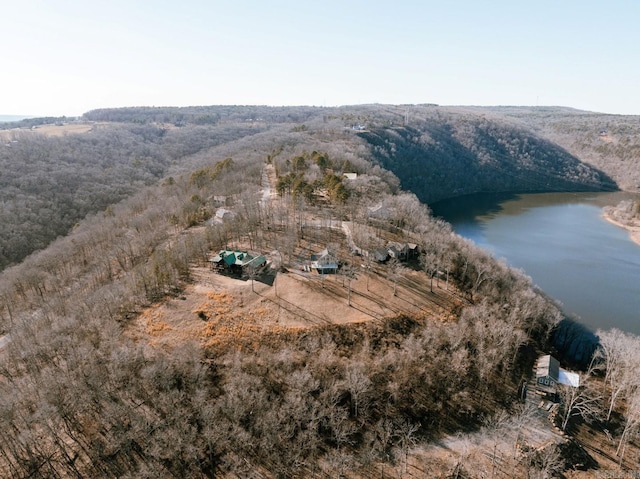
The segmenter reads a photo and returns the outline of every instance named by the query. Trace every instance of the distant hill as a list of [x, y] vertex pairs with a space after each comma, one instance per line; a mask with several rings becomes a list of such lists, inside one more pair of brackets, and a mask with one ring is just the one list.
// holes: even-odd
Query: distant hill
[[[371, 152], [382, 166], [386, 165], [400, 176], [406, 174], [405, 169], [393, 170], [394, 161], [413, 162], [418, 156], [422, 159], [411, 174], [415, 181], [437, 180], [437, 188], [428, 195], [421, 194], [425, 201], [479, 191], [546, 191], [620, 188], [631, 191], [640, 191], [640, 117], [604, 114], [557, 106], [532, 107], [518, 106], [477, 107], [471, 106], [442, 107], [432, 104], [410, 105], [388, 105], [375, 104], [327, 108], [303, 106], [290, 107], [242, 106], [139, 107], [93, 110], [84, 115], [85, 120], [173, 124], [177, 126], [235, 123], [262, 124], [307, 123], [336, 120], [355, 132], [367, 128], [361, 135], [371, 146]], [[400, 152], [386, 151], [379, 142], [400, 148]], [[461, 178], [456, 166], [463, 165], [468, 176]], [[396, 145], [393, 137], [402, 137]], [[579, 163], [585, 163], [592, 168], [586, 168]], [[422, 172], [421, 165], [429, 170]]]
[[41, 117], [19, 116], [13, 117], [9, 115], [5, 121], [0, 121], [0, 130], [20, 128], [24, 129], [36, 126], [60, 123], [66, 122], [75, 118], [65, 117], [67, 116], [57, 117]]
[[254, 105], [218, 105], [216, 106], [163, 107], [131, 107], [91, 110], [83, 115], [84, 119], [92, 121], [108, 121], [142, 123], [169, 123], [177, 126], [196, 125], [214, 125], [223, 122], [246, 122], [291, 123], [307, 121], [318, 116], [324, 109], [319, 107], [303, 106], [296, 107], [288, 106], [278, 107]]
[[0, 123], [11, 122], [15, 122], [20, 121], [24, 119], [31, 118], [31, 116], [19, 115], [0, 115]]

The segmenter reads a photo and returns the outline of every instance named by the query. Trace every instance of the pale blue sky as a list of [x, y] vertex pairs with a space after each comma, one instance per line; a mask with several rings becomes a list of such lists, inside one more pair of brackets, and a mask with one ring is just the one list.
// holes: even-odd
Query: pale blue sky
[[3, 42], [0, 75], [0, 114], [77, 115], [94, 108], [142, 105], [210, 105], [214, 104], [335, 105], [370, 103], [435, 103], [446, 105], [559, 105], [607, 113], [640, 114], [640, 0], [476, 1], [317, 1], [81, 0], [0, 0], [0, 24]]

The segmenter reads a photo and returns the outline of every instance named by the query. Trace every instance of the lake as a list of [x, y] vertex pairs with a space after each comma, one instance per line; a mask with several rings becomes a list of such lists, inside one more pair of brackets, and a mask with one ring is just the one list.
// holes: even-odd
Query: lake
[[456, 232], [491, 252], [497, 258], [504, 258], [511, 266], [522, 269], [543, 291], [561, 303], [565, 313], [592, 329], [608, 329], [614, 327], [640, 335], [640, 246], [631, 241], [627, 231], [609, 223], [602, 218], [602, 208], [633, 197], [630, 193], [608, 193], [496, 194], [481, 194], [452, 199], [431, 205], [434, 214], [450, 222]]

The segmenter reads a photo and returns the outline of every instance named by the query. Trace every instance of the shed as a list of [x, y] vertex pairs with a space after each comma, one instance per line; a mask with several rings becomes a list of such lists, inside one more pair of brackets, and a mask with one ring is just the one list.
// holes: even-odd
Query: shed
[[216, 220], [221, 221], [227, 221], [232, 220], [235, 216], [234, 212], [228, 209], [224, 208], [220, 207], [222, 208], [218, 208], [215, 214]]
[[384, 219], [388, 218], [390, 214], [390, 210], [387, 206], [382, 203], [380, 203], [372, 207], [368, 207], [368, 216], [373, 218], [380, 219]]

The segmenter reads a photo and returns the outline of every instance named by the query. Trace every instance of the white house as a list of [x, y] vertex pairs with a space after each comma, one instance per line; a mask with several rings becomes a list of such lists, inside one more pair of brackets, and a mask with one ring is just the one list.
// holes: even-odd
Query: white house
[[311, 268], [316, 269], [319, 274], [326, 274], [331, 273], [335, 274], [337, 271], [339, 266], [337, 258], [330, 254], [327, 249], [325, 249], [317, 254], [311, 255]]

